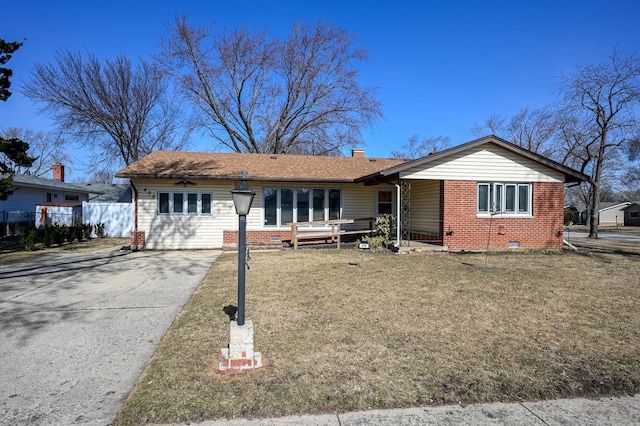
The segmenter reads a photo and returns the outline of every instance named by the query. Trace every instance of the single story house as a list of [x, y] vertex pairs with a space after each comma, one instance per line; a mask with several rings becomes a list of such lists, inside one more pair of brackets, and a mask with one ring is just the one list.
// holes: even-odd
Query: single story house
[[238, 220], [230, 192], [240, 181], [242, 172], [248, 172], [247, 182], [256, 193], [247, 221], [247, 243], [257, 245], [283, 241], [291, 239], [291, 223], [341, 219], [365, 220], [389, 213], [398, 217], [398, 243], [414, 240], [424, 240], [448, 246], [450, 250], [497, 250], [511, 248], [560, 249], [562, 245], [564, 185], [579, 183], [587, 178], [584, 174], [494, 136], [488, 136], [411, 161], [364, 157], [364, 150], [353, 150], [351, 157], [333, 157], [259, 154], [204, 153], [156, 151], [116, 173], [116, 177], [129, 179], [134, 193], [134, 230], [132, 244], [152, 249], [216, 248], [237, 246]]
[[[79, 184], [65, 183], [64, 178], [64, 166], [59, 163], [53, 166], [53, 179], [24, 175], [14, 175], [12, 186], [13, 193], [4, 201], [0, 201], [0, 235], [18, 235], [20, 225], [32, 226], [36, 219], [36, 211], [38, 205], [56, 206], [65, 208], [72, 204], [79, 205], [84, 201], [89, 201], [91, 190]], [[6, 177], [0, 174], [0, 178]]]
[[599, 212], [599, 225], [623, 225], [624, 221], [624, 209], [630, 205], [630, 202], [601, 202]]
[[623, 209], [624, 218], [623, 223], [624, 221], [624, 226], [640, 226], [640, 202], [631, 202], [628, 206]]

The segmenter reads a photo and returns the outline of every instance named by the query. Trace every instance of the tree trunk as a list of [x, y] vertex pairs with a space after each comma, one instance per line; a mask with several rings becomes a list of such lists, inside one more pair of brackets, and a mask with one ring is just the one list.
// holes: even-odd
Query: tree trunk
[[592, 188], [592, 198], [590, 208], [589, 238], [598, 238], [599, 214], [600, 197], [601, 189], [600, 187], [605, 156], [605, 151], [607, 138], [607, 134], [606, 130], [602, 130], [598, 155], [595, 160], [595, 172], [593, 176], [593, 181], [591, 182]]

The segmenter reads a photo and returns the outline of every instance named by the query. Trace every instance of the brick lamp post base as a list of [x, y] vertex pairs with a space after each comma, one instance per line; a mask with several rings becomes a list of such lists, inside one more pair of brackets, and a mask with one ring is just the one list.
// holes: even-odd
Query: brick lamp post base
[[235, 374], [250, 370], [257, 369], [262, 367], [262, 358], [260, 352], [254, 352], [253, 347], [253, 326], [252, 321], [246, 320], [243, 326], [239, 326], [236, 321], [230, 321], [230, 340], [229, 347], [221, 349], [218, 372], [221, 374]]

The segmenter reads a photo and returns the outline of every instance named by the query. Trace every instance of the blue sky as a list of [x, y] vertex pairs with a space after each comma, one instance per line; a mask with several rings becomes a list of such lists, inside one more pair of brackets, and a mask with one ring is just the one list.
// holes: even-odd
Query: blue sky
[[[58, 0], [20, 0], [2, 5], [3, 22], [0, 28], [0, 39], [26, 42], [7, 64], [14, 72], [11, 98], [0, 104], [0, 129], [19, 127], [34, 130], [50, 130], [53, 126], [45, 117], [37, 115], [36, 108], [20, 94], [21, 82], [27, 80], [34, 63], [51, 61], [56, 49], [85, 50], [103, 58], [113, 58], [118, 54], [149, 59], [177, 14], [186, 14], [191, 25], [212, 25], [214, 29], [248, 28], [252, 30], [268, 29], [274, 36], [285, 36], [296, 22], [315, 23], [319, 19], [328, 20], [356, 35], [356, 44], [369, 51], [369, 61], [360, 66], [360, 80], [363, 85], [377, 87], [385, 116], [376, 129], [363, 133], [367, 157], [384, 157], [400, 147], [411, 135], [451, 137], [453, 146], [473, 139], [470, 127], [494, 114], [510, 117], [523, 107], [537, 108], [554, 101], [560, 75], [574, 72], [576, 64], [584, 65], [604, 61], [616, 45], [626, 53], [640, 50], [640, 0], [527, 1], [349, 1], [209, 0], [193, 1], [138, 0], [98, 2]], [[72, 152], [75, 164], [68, 168], [71, 179], [82, 177], [82, 154], [76, 150]], [[212, 150], [212, 140], [202, 139], [194, 143], [191, 150]]]

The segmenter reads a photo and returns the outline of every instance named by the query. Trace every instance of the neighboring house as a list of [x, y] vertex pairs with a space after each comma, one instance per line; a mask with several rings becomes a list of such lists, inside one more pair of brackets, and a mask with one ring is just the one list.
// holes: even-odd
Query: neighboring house
[[351, 157], [331, 157], [284, 155], [199, 153], [156, 151], [118, 172], [116, 177], [129, 178], [134, 190], [134, 237], [151, 249], [214, 248], [237, 246], [238, 222], [230, 192], [239, 182], [242, 171], [248, 173], [247, 181], [256, 194], [247, 222], [247, 243], [255, 245], [290, 240], [290, 223], [337, 219], [366, 219], [390, 213], [399, 218], [399, 236], [402, 241], [425, 240], [448, 246], [450, 250], [476, 250], [517, 248], [558, 249], [562, 247], [564, 184], [584, 181], [587, 176], [494, 136], [489, 136], [412, 161], [366, 158], [363, 150], [354, 150]]
[[[93, 225], [104, 224], [104, 236], [109, 237], [130, 237], [132, 230], [133, 212], [132, 195], [131, 186], [128, 184], [115, 184], [93, 183], [91, 184], [86, 184], [87, 189], [93, 191], [88, 202], [82, 202], [83, 223]], [[94, 228], [93, 236], [97, 236]]]
[[640, 202], [631, 202], [628, 206], [623, 209], [624, 219], [624, 226], [640, 226]]
[[87, 183], [78, 185], [91, 192], [90, 193], [88, 202], [93, 203], [132, 203], [132, 193], [131, 186], [127, 183], [122, 184], [104, 183]]
[[624, 221], [624, 209], [630, 205], [630, 202], [600, 202], [599, 217], [599, 225], [623, 225]]
[[73, 204], [80, 206], [83, 201], [88, 201], [90, 192], [80, 185], [64, 182], [64, 166], [59, 163], [53, 166], [53, 179], [49, 179], [25, 175], [14, 175], [12, 187], [13, 192], [6, 201], [0, 201], [0, 235], [18, 235], [20, 226], [33, 223], [38, 205], [57, 206], [66, 208]]

